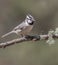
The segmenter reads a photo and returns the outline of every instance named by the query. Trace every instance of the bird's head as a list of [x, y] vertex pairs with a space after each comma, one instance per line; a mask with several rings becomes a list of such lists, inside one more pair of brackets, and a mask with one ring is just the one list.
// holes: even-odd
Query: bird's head
[[28, 24], [33, 25], [33, 24], [35, 21], [34, 17], [29, 14], [26, 16], [27, 22]]

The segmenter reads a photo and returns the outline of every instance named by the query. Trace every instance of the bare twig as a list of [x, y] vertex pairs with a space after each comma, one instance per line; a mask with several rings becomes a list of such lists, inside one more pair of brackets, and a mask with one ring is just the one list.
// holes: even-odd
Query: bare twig
[[0, 48], [4, 47], [5, 48], [7, 46], [13, 45], [13, 44], [22, 42], [26, 40], [23, 36], [22, 38], [20, 38], [9, 41], [2, 43], [0, 43]]
[[[4, 47], [2, 48], [4, 48], [8, 46], [12, 45], [16, 43], [20, 43], [21, 42], [35, 40], [33, 41], [42, 40], [46, 40], [50, 37], [47, 35], [37, 35], [31, 36], [30, 35], [20, 38], [9, 41], [2, 43], [0, 43], [0, 48]], [[53, 38], [58, 38], [58, 35], [53, 35]]]

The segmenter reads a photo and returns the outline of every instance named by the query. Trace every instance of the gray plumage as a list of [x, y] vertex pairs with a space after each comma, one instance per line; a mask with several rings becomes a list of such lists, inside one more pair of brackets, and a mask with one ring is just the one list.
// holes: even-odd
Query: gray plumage
[[18, 35], [21, 35], [25, 36], [26, 35], [32, 30], [34, 21], [35, 21], [33, 17], [29, 14], [26, 16], [26, 18], [22, 23], [17, 26], [10, 32], [2, 36], [2, 38], [10, 34], [15, 33]]

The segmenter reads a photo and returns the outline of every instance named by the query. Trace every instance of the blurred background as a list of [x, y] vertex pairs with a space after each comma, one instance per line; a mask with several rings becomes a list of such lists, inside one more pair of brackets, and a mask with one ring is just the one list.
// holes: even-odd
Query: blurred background
[[[29, 34], [42, 34], [40, 33], [45, 34], [47, 34], [50, 29], [56, 29], [54, 28], [58, 27], [58, 0], [0, 0], [0, 42], [2, 42], [14, 39], [14, 38], [18, 38], [18, 36], [14, 34], [6, 37], [2, 39], [1, 38], [2, 35], [10, 31], [16, 26], [23, 21], [28, 13], [30, 13], [35, 19], [36, 20], [35, 25], [31, 33]], [[48, 43], [47, 45], [45, 41], [40, 41], [34, 42], [32, 41], [28, 42], [24, 42], [16, 45], [16, 44], [12, 46], [8, 47], [4, 49], [0, 49], [0, 65], [58, 65], [58, 43], [57, 45], [58, 41], [58, 40], [56, 40], [55, 44], [51, 46], [48, 45]]]

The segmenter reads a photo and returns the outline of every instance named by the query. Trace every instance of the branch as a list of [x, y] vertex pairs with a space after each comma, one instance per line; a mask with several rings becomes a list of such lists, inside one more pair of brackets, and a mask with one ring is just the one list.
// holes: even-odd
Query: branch
[[20, 38], [9, 41], [2, 43], [0, 43], [0, 48], [3, 48], [1, 47], [5, 48], [7, 46], [14, 45], [12, 44], [19, 43], [27, 40], [23, 37], [21, 38]]
[[[35, 41], [42, 40], [47, 40], [49, 37], [49, 35], [36, 35], [32, 36], [28, 35], [27, 36], [20, 38], [9, 41], [2, 43], [0, 43], [0, 48], [4, 47], [2, 48], [4, 48], [8, 46], [13, 45], [13, 44], [22, 42], [27, 41], [33, 41], [31, 40]], [[55, 38], [58, 38], [58, 35], [54, 35], [51, 37]]]

